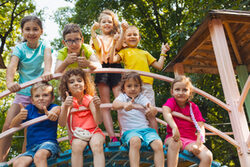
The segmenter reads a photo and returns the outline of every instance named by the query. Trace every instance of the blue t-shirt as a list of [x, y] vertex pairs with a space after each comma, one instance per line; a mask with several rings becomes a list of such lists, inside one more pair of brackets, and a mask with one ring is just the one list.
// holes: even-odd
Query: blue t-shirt
[[[58, 121], [54, 121], [46, 120], [32, 125], [27, 128], [27, 143], [26, 148], [27, 150], [31, 149], [34, 145], [44, 143], [42, 142], [50, 141], [56, 143], [57, 143], [57, 129]], [[22, 122], [25, 122], [41, 116], [46, 115], [38, 113], [38, 109], [33, 104], [29, 104], [26, 108], [28, 110], [28, 114], [27, 119]], [[54, 107], [58, 105], [55, 104], [51, 104], [47, 107], [48, 111]]]
[[[43, 74], [44, 70], [44, 52], [46, 47], [49, 47], [43, 41], [39, 41], [39, 46], [35, 49], [30, 48], [27, 46], [27, 42], [23, 42], [23, 43], [17, 45], [14, 49], [12, 55], [17, 56], [19, 59], [18, 67], [19, 77], [19, 84], [26, 83], [24, 82], [30, 81], [39, 77]], [[31, 87], [26, 87], [28, 88], [23, 89], [18, 92], [18, 94], [26, 95], [27, 96], [31, 96], [30, 91]]]

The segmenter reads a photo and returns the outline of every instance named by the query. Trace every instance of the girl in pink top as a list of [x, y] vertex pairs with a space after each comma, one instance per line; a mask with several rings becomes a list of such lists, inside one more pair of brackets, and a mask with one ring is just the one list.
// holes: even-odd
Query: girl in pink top
[[[103, 167], [105, 166], [105, 160], [103, 148], [103, 145], [105, 141], [105, 137], [103, 133], [99, 127], [98, 129], [98, 124], [102, 124], [102, 117], [100, 111], [100, 106], [101, 102], [98, 96], [94, 96], [95, 92], [94, 84], [89, 73], [86, 73], [80, 69], [70, 69], [62, 76], [61, 81], [59, 88], [59, 92], [62, 99], [64, 101], [62, 105], [62, 110], [59, 117], [59, 124], [62, 126], [66, 126], [66, 121], [68, 127], [69, 135], [71, 139], [71, 143], [72, 151], [71, 160], [72, 166], [83, 166], [83, 152], [86, 146], [89, 144], [92, 151], [93, 152], [94, 166]], [[77, 127], [86, 130], [93, 134], [89, 141], [83, 140], [79, 138], [73, 134]]]
[[[205, 133], [204, 122], [205, 122], [197, 105], [189, 100], [191, 99], [192, 95], [192, 84], [189, 78], [184, 76], [177, 76], [173, 82], [172, 81], [171, 90], [172, 98], [169, 98], [163, 106], [163, 115], [164, 119], [168, 122], [170, 126], [167, 126], [167, 135], [165, 140], [165, 144], [168, 145], [167, 161], [167, 165], [173, 167], [177, 166], [178, 162], [178, 155], [180, 150], [187, 150], [191, 152], [200, 159], [199, 167], [210, 167], [212, 162], [212, 154], [210, 150], [203, 144], [204, 142]], [[193, 122], [188, 121], [177, 117], [172, 117], [171, 112], [175, 111], [184, 115], [192, 118]], [[197, 135], [195, 134], [197, 131]], [[167, 121], [172, 120], [174, 121]]]

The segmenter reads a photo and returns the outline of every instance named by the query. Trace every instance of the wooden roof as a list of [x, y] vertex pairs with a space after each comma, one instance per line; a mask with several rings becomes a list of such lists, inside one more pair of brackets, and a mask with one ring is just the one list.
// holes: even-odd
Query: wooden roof
[[211, 20], [215, 18], [221, 20], [223, 24], [224, 29], [230, 54], [234, 69], [235, 69], [237, 65], [246, 65], [249, 73], [250, 71], [250, 11], [226, 10], [211, 10], [208, 14], [201, 25], [197, 29], [178, 53], [176, 57], [165, 67], [165, 72], [172, 72], [175, 70], [173, 68], [176, 63], [182, 63], [184, 68], [184, 73], [199, 73], [218, 74], [218, 70], [211, 39], [209, 30], [208, 26]]

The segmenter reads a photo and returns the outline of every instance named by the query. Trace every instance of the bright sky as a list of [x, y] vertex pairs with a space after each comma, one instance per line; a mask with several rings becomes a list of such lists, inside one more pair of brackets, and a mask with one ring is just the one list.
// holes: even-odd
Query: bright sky
[[68, 6], [73, 7], [73, 4], [69, 2], [67, 2], [63, 0], [35, 0], [36, 6], [38, 10], [42, 9], [46, 9], [44, 10], [45, 15], [43, 16], [45, 20], [43, 23], [43, 25], [44, 33], [48, 36], [45, 36], [45, 40], [51, 41], [55, 38], [58, 38], [59, 36], [58, 29], [58, 25], [54, 22], [53, 18], [53, 14], [57, 9], [61, 7], [65, 7]]

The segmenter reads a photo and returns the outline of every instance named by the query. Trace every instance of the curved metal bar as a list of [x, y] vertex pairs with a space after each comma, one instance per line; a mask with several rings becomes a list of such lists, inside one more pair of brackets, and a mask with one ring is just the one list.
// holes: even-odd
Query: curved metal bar
[[[136, 70], [123, 69], [117, 68], [101, 68], [96, 70], [82, 69], [86, 72], [95, 73], [123, 73], [131, 71], [134, 71], [142, 75], [152, 77], [156, 79], [157, 79], [168, 82], [172, 82], [173, 80], [173, 78], [168, 77], [153, 73], [140, 71]], [[218, 99], [203, 91], [197, 88], [194, 88], [194, 92], [195, 92], [207, 98], [213, 102], [217, 104], [226, 110], [229, 111], [231, 110], [229, 106]], [[29, 81], [20, 85], [22, 89], [32, 85], [37, 82], [42, 81], [41, 77], [31, 81]], [[0, 94], [0, 98], [1, 98], [10, 94], [11, 92], [8, 90], [6, 90]], [[63, 75], [60, 73], [55, 73], [57, 74], [53, 74], [52, 78], [55, 79], [60, 77]]]

